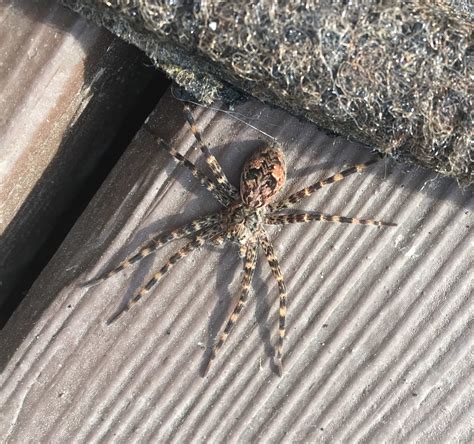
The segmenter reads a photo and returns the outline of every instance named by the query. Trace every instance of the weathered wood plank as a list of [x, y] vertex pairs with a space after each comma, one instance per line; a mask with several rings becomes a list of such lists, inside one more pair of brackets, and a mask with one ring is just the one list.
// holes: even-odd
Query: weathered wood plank
[[[17, 0], [0, 3], [0, 148], [0, 307], [21, 282], [29, 279], [31, 262], [58, 222], [71, 200], [83, 186], [91, 172], [113, 140], [124, 118], [151, 80], [153, 72], [144, 66], [145, 57], [137, 50], [53, 1], [36, 2]], [[1, 327], [6, 319], [0, 319]]]
[[[311, 196], [300, 208], [399, 222], [399, 227], [391, 229], [318, 223], [285, 227], [271, 232], [289, 289], [288, 326], [284, 377], [278, 379], [270, 364], [277, 333], [276, 286], [264, 261], [260, 260], [250, 302], [206, 379], [200, 377], [210, 346], [235, 298], [241, 266], [235, 246], [207, 247], [181, 261], [148, 297], [110, 327], [105, 322], [176, 249], [176, 244], [162, 249], [133, 269], [86, 290], [80, 284], [123, 258], [154, 232], [176, 227], [219, 207], [190, 174], [157, 148], [147, 129], [139, 133], [2, 334], [2, 347], [9, 349], [9, 359], [0, 378], [0, 437], [9, 442], [21, 442], [30, 437], [47, 442], [149, 441], [172, 442], [322, 442], [468, 440], [469, 377], [470, 373], [469, 338], [472, 296], [468, 272], [472, 264], [467, 243], [470, 232], [469, 196], [461, 193], [453, 181], [438, 178], [420, 169], [408, 175], [384, 160], [365, 173], [351, 177]], [[278, 110], [247, 101], [235, 110], [252, 119], [252, 123], [275, 136], [285, 151], [289, 168], [288, 192], [370, 157], [369, 151], [341, 139], [330, 137]], [[197, 109], [196, 121], [235, 185], [243, 162], [264, 138], [254, 130], [218, 112]], [[164, 97], [147, 123], [156, 133], [194, 159], [200, 157], [181, 111], [181, 104], [169, 97]], [[20, 328], [30, 323], [33, 316], [37, 319], [20, 344], [13, 342]]]

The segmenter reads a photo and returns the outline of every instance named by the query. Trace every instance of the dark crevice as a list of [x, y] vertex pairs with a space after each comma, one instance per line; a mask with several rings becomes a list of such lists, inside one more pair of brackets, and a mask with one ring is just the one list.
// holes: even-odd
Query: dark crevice
[[151, 61], [148, 67], [139, 68], [152, 71], [151, 79], [146, 87], [142, 89], [134, 101], [130, 101], [130, 107], [126, 112], [111, 144], [104, 152], [99, 161], [77, 189], [76, 193], [68, 202], [63, 211], [55, 220], [49, 234], [33, 258], [27, 265], [24, 272], [14, 288], [9, 293], [0, 309], [0, 329], [2, 329], [26, 295], [33, 284], [54, 255], [73, 226], [104, 181], [116, 164], [146, 119], [170, 85], [170, 81], [162, 74], [151, 68]]

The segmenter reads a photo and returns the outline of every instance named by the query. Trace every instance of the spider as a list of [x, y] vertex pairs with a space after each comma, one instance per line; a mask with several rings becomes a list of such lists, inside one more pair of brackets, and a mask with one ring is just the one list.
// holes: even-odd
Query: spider
[[279, 335], [276, 350], [276, 366], [278, 375], [282, 377], [283, 369], [282, 360], [287, 308], [287, 289], [274, 248], [264, 225], [281, 225], [314, 221], [321, 221], [379, 226], [396, 226], [396, 224], [368, 219], [363, 219], [312, 212], [293, 211], [280, 214], [283, 210], [309, 196], [319, 189], [360, 171], [377, 162], [376, 159], [355, 165], [317, 182], [280, 200], [274, 200], [286, 182], [286, 167], [284, 153], [276, 144], [262, 146], [251, 155], [244, 164], [240, 180], [240, 190], [231, 184], [217, 160], [210, 152], [208, 146], [204, 143], [189, 107], [185, 104], [184, 112], [193, 134], [204, 156], [211, 175], [207, 175], [201, 171], [190, 161], [164, 142], [161, 138], [157, 138], [158, 145], [189, 170], [200, 182], [220, 203], [224, 207], [220, 212], [199, 218], [179, 228], [166, 232], [157, 234], [137, 251], [114, 268], [83, 284], [83, 286], [96, 285], [153, 253], [158, 248], [172, 241], [186, 237], [189, 241], [172, 256], [168, 260], [128, 302], [108, 320], [107, 324], [112, 323], [150, 292], [155, 285], [165, 276], [178, 261], [208, 242], [219, 245], [228, 240], [238, 244], [240, 256], [244, 262], [239, 298], [226, 322], [224, 327], [213, 347], [204, 375], [206, 376], [219, 351], [227, 339], [247, 301], [257, 259], [257, 249], [261, 247], [268, 262], [273, 276], [278, 285], [279, 299]]

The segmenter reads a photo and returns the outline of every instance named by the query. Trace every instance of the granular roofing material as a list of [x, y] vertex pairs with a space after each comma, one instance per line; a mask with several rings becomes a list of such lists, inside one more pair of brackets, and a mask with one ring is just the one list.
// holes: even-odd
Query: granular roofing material
[[210, 102], [217, 97], [235, 98], [237, 90], [283, 108], [347, 138], [368, 144], [393, 157], [413, 161], [455, 178], [463, 187], [473, 183], [473, 134], [472, 117], [473, 103], [472, 84], [474, 64], [472, 57], [473, 13], [468, 1], [326, 2], [292, 1], [270, 2], [254, 0], [195, 1], [115, 0], [61, 0], [67, 5], [141, 48], [178, 83], [203, 101]]

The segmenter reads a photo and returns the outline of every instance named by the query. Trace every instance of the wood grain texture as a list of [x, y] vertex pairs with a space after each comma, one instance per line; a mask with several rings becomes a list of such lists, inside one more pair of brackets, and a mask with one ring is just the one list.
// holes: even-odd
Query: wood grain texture
[[0, 270], [0, 306], [29, 271], [30, 264], [72, 200], [87, 181], [89, 175], [113, 140], [129, 108], [150, 81], [152, 73], [143, 66], [145, 58], [136, 48], [130, 46], [51, 0], [36, 2], [26, 0], [0, 1]]
[[[472, 362], [471, 355], [472, 289], [469, 274], [472, 270], [469, 194], [462, 194], [454, 182], [417, 169], [406, 176], [401, 168], [383, 160], [362, 174], [352, 176], [315, 193], [297, 208], [364, 218], [370, 217], [399, 223], [399, 227], [383, 229], [318, 222], [270, 230], [288, 287], [288, 323], [284, 377], [278, 378], [269, 364], [278, 334], [277, 288], [261, 252], [249, 303], [206, 378], [200, 376], [213, 343], [237, 293], [242, 265], [235, 246], [206, 247], [182, 260], [148, 297], [114, 324], [106, 327], [106, 319], [138, 289], [181, 243], [165, 247], [133, 269], [88, 290], [78, 285], [119, 261], [153, 233], [175, 227], [220, 208], [204, 188], [166, 153], [157, 149], [149, 130], [139, 133], [2, 334], [5, 348], [17, 325], [28, 323], [35, 310], [43, 313], [21, 345], [12, 354], [0, 378], [0, 439], [5, 442], [66, 442], [415, 442], [420, 441], [467, 442], [472, 439], [468, 412], [471, 405]], [[277, 138], [286, 155], [288, 170], [287, 194], [352, 164], [368, 160], [372, 155], [364, 148], [327, 135], [285, 113], [249, 101], [235, 109]], [[250, 128], [216, 111], [197, 109], [196, 122], [233, 184], [238, 184], [241, 165], [264, 137]], [[161, 100], [147, 125], [183, 154], [202, 159], [178, 103], [170, 95]]]

